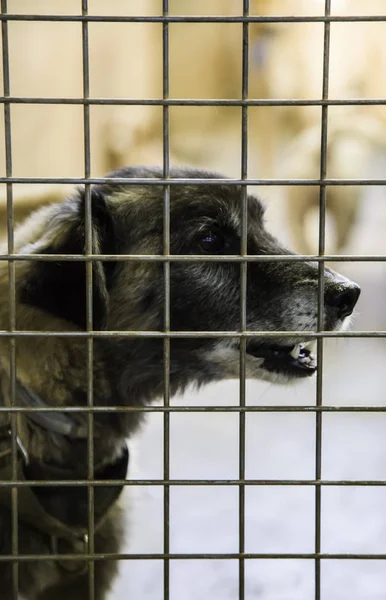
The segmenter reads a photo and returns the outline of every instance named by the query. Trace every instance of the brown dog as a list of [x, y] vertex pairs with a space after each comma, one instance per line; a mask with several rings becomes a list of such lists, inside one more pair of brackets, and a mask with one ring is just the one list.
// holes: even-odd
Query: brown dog
[[[85, 223], [85, 194], [82, 189], [66, 200], [40, 209], [15, 231], [15, 253], [31, 257], [15, 262], [16, 329], [23, 331], [64, 332], [65, 337], [30, 336], [16, 339], [16, 404], [26, 408], [62, 407], [63, 411], [18, 413], [17, 422], [19, 456], [17, 478], [47, 482], [45, 486], [25, 486], [18, 489], [18, 553], [45, 556], [44, 560], [24, 561], [19, 564], [20, 590], [27, 600], [83, 600], [88, 597], [89, 576], [82, 555], [95, 552], [95, 599], [104, 600], [118, 566], [110, 557], [121, 550], [122, 522], [117, 501], [127, 467], [128, 456], [125, 439], [136, 430], [143, 415], [137, 410], [121, 410], [142, 407], [164, 393], [163, 338], [157, 335], [142, 337], [126, 335], [132, 331], [155, 332], [164, 330], [164, 271], [162, 263], [137, 260], [95, 260], [92, 269], [92, 323], [86, 309], [86, 262], [73, 259], [85, 252], [87, 235]], [[202, 332], [202, 337], [172, 337], [170, 343], [170, 390], [173, 395], [193, 382], [200, 384], [240, 376], [240, 343], [238, 337], [205, 337], [204, 332], [240, 331], [240, 264], [220, 260], [222, 255], [239, 256], [240, 250], [242, 189], [238, 186], [213, 182], [218, 175], [186, 169], [171, 172], [170, 223], [170, 250], [173, 255], [199, 255], [190, 262], [170, 262], [170, 327], [173, 332]], [[248, 225], [247, 233], [248, 253], [257, 257], [247, 265], [246, 324], [248, 332], [278, 332], [278, 336], [251, 335], [246, 342], [245, 368], [247, 377], [283, 382], [313, 375], [317, 366], [309, 346], [309, 334], [301, 338], [284, 332], [313, 332], [317, 327], [318, 269], [315, 264], [297, 261], [277, 262], [275, 256], [291, 254], [263, 228], [263, 207], [256, 197], [247, 197]], [[162, 174], [161, 169], [127, 168], [112, 175], [128, 181], [92, 187], [92, 254], [113, 255], [161, 255], [163, 250], [163, 186], [156, 181]], [[81, 335], [90, 324], [97, 333], [93, 343], [92, 381], [93, 405], [99, 408], [93, 419], [93, 477], [111, 483], [94, 489], [94, 537], [88, 541], [89, 516], [87, 486], [61, 486], [53, 481], [86, 481], [90, 475], [87, 418], [86, 412], [65, 412], [68, 407], [86, 408], [88, 401], [87, 371], [89, 351], [87, 338]], [[325, 270], [324, 329], [340, 329], [352, 312], [360, 293], [357, 285], [329, 270]], [[0, 549], [10, 560], [0, 562], [1, 599], [12, 599], [11, 489], [0, 484]], [[12, 480], [10, 417], [4, 410], [0, 415], [0, 480]], [[11, 406], [11, 364], [7, 338], [0, 337], [0, 365], [1, 405]], [[0, 262], [0, 330], [8, 330], [10, 322], [8, 265], [4, 260]], [[145, 179], [142, 184], [129, 184], [132, 176]], [[99, 336], [105, 330], [123, 333]], [[73, 257], [68, 262], [59, 258], [64, 254]], [[205, 181], [178, 182], [179, 178]], [[258, 260], [274, 254], [273, 261]]]

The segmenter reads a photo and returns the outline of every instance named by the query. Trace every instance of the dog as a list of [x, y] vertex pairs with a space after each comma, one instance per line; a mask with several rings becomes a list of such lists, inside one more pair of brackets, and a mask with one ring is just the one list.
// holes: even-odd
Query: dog
[[[241, 264], [228, 260], [241, 254], [242, 186], [216, 180], [222, 175], [191, 169], [170, 171], [170, 255], [170, 280], [166, 280], [162, 257], [164, 246], [164, 189], [161, 168], [129, 167], [111, 174], [111, 182], [91, 186], [89, 202], [83, 188], [65, 200], [39, 209], [15, 230], [15, 253], [28, 256], [14, 262], [15, 316], [17, 330], [63, 333], [58, 336], [29, 336], [16, 339], [15, 405], [27, 408], [57, 408], [57, 412], [36, 411], [17, 413], [18, 477], [26, 484], [18, 489], [18, 554], [47, 555], [47, 560], [19, 562], [19, 589], [26, 600], [83, 600], [88, 597], [89, 584], [87, 552], [107, 555], [95, 565], [95, 600], [105, 600], [117, 570], [117, 562], [108, 556], [119, 553], [123, 539], [121, 511], [118, 500], [129, 459], [125, 440], [137, 429], [144, 416], [140, 409], [162, 395], [165, 387], [164, 338], [156, 333], [165, 331], [165, 283], [170, 285], [170, 346], [170, 394], [184, 390], [189, 385], [240, 377], [240, 337], [233, 334], [241, 329]], [[294, 255], [265, 230], [263, 205], [255, 196], [246, 196], [248, 254], [257, 258], [247, 262], [246, 301], [246, 331], [258, 333], [247, 337], [245, 348], [245, 377], [285, 383], [314, 375], [316, 367], [309, 334], [317, 329], [319, 268], [315, 263], [291, 260]], [[325, 268], [323, 329], [330, 331], [344, 327], [358, 300], [360, 288], [353, 282]], [[11, 489], [0, 484], [0, 550], [11, 559], [0, 563], [3, 600], [12, 599]], [[88, 404], [87, 365], [92, 365], [92, 400], [94, 407], [92, 444], [94, 452], [92, 477], [117, 484], [94, 487], [94, 539], [90, 546], [88, 538], [88, 417], [86, 412], [65, 412], [70, 407], [86, 408]], [[12, 481], [10, 415], [0, 412], [0, 481]], [[8, 339], [0, 336], [0, 405], [11, 406], [11, 368]], [[8, 330], [11, 323], [8, 262], [0, 261], [0, 330]], [[75, 258], [87, 249], [105, 258], [93, 261], [91, 269]], [[97, 333], [93, 343], [93, 362], [88, 364], [89, 348], [86, 334], [91, 328]], [[86, 278], [91, 279], [92, 305], [86, 312]], [[84, 481], [84, 486], [54, 486], [51, 481]], [[91, 241], [87, 234], [85, 211], [91, 204]], [[287, 332], [308, 331], [301, 340]], [[42, 486], [28, 486], [28, 479], [47, 483]], [[278, 332], [273, 338], [257, 332]], [[72, 257], [70, 261], [60, 260], [63, 253]], [[287, 262], [274, 260], [282, 254]], [[116, 332], [110, 336], [102, 335], [104, 331]], [[32, 259], [45, 254], [46, 260]], [[187, 254], [188, 262], [178, 259]], [[133, 177], [144, 181], [131, 183]], [[192, 337], [182, 332], [196, 332]], [[118, 258], [130, 254], [132, 259]]]

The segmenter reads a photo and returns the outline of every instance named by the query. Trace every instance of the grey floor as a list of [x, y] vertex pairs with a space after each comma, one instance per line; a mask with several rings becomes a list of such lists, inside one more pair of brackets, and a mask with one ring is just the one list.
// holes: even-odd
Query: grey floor
[[[246, 490], [245, 534], [246, 552], [306, 553], [314, 551], [314, 489], [310, 486], [248, 486]], [[315, 415], [311, 413], [249, 413], [246, 422], [246, 477], [258, 479], [313, 479], [315, 471]], [[170, 488], [170, 552], [221, 553], [238, 552], [238, 491], [236, 487], [187, 486]], [[180, 413], [171, 415], [170, 451], [171, 455], [171, 478], [238, 478], [238, 415], [228, 413]], [[350, 487], [323, 487], [321, 521], [322, 551], [332, 553], [386, 553], [386, 487]], [[327, 413], [323, 417], [322, 477], [326, 479], [386, 480], [386, 413]], [[323, 380], [323, 401], [325, 405], [386, 405], [385, 379], [386, 339], [342, 339], [326, 341]], [[230, 560], [175, 560], [170, 562], [170, 600], [238, 600], [238, 562]], [[314, 596], [314, 565], [312, 560], [252, 560], [246, 562], [245, 598], [264, 600], [312, 600]], [[386, 600], [386, 562], [374, 560], [324, 560], [322, 564], [322, 600]], [[131, 488], [125, 499], [129, 532], [125, 552], [158, 553], [163, 551], [163, 491], [161, 486]], [[386, 330], [386, 263], [344, 264], [341, 270], [361, 284], [363, 291], [353, 328], [359, 330]], [[110, 598], [116, 600], [163, 600], [163, 563], [155, 560], [121, 562], [120, 576]], [[359, 253], [385, 253], [386, 193], [375, 188], [365, 193], [361, 218], [349, 250]], [[133, 445], [130, 477], [162, 479], [163, 443], [162, 415], [152, 414]], [[258, 382], [247, 382], [247, 402], [251, 405], [307, 405], [315, 403], [315, 382], [307, 381], [295, 387], [284, 388]], [[180, 405], [238, 405], [238, 382], [226, 382], [172, 401]]]

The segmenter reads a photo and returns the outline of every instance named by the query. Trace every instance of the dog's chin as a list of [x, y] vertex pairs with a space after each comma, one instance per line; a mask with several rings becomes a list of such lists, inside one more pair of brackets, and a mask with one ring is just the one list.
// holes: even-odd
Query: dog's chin
[[[252, 340], [247, 343], [246, 351], [247, 353], [247, 362], [246, 376], [250, 378], [257, 378], [269, 381], [275, 383], [285, 383], [294, 382], [299, 379], [312, 376], [317, 371], [317, 365], [316, 358], [313, 352], [316, 346], [316, 340], [292, 343], [288, 340], [280, 344], [271, 343], [273, 344], [257, 342]], [[350, 316], [342, 320], [337, 321], [332, 330], [339, 331], [346, 331], [350, 327], [352, 319]]]
[[[307, 340], [301, 341], [294, 339], [283, 338], [280, 342], [251, 338], [246, 345], [245, 368], [245, 376], [249, 379], [258, 379], [280, 384], [286, 384], [310, 377], [316, 373], [317, 363], [314, 351], [316, 344], [316, 340]], [[239, 378], [241, 374], [240, 363], [240, 347], [231, 341], [222, 341], [217, 343], [205, 357], [211, 365], [215, 379], [228, 379]], [[333, 323], [332, 331], [344, 331], [348, 329], [351, 323], [351, 316]]]
[[[312, 376], [316, 371], [316, 359], [310, 348], [315, 342], [305, 342], [293, 344], [288, 344], [264, 343], [251, 341], [246, 347], [248, 370], [253, 372], [256, 363], [256, 377], [276, 383], [287, 383], [291, 381]], [[247, 376], [251, 376], [248, 372]]]
[[[251, 341], [247, 344], [245, 360], [245, 375], [247, 379], [258, 379], [275, 383], [288, 383], [311, 376], [316, 372], [316, 360], [311, 351], [311, 346], [314, 342], [299, 343], [290, 345], [272, 344]], [[229, 345], [225, 342], [220, 343], [205, 356], [211, 364], [216, 379], [231, 379], [240, 377], [240, 349], [233, 345]]]

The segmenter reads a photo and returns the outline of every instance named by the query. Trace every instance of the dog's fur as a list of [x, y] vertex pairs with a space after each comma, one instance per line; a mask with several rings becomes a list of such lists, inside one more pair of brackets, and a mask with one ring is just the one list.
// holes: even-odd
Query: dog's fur
[[[134, 185], [129, 183], [94, 186], [91, 193], [93, 252], [105, 254], [163, 254], [163, 185]], [[212, 184], [179, 184], [170, 186], [170, 249], [173, 254], [216, 254], [240, 254], [241, 190], [240, 186]], [[93, 329], [155, 331], [164, 329], [164, 268], [160, 262], [135, 261], [95, 262], [93, 269]], [[313, 263], [293, 262], [249, 262], [247, 269], [247, 329], [257, 331], [315, 330], [317, 323], [318, 267]], [[170, 268], [170, 311], [172, 331], [236, 331], [240, 329], [240, 264], [202, 261], [192, 263], [172, 262]], [[86, 274], [83, 262], [16, 261], [16, 325], [19, 330], [68, 331], [86, 329], [85, 304]], [[95, 406], [143, 406], [162, 395], [164, 387], [163, 339], [118, 336], [94, 338], [93, 390]], [[30, 337], [16, 340], [17, 378], [52, 406], [84, 406], [87, 401], [87, 340], [83, 338]], [[40, 209], [15, 231], [15, 249], [16, 253], [81, 254], [85, 251], [85, 194], [81, 189], [66, 201]], [[170, 389], [172, 394], [192, 383], [200, 385], [226, 378], [238, 378], [240, 369], [238, 338], [171, 338]], [[20, 564], [20, 591], [29, 600], [87, 599], [88, 575], [72, 576], [53, 561]], [[67, 443], [62, 436], [48, 433], [21, 415], [18, 421], [18, 433], [33, 462], [50, 461], [73, 468], [78, 479], [87, 475], [87, 448], [85, 442]], [[103, 436], [94, 438], [95, 464], [104, 464], [114, 460], [125, 438], [134, 432], [142, 418], [139, 412], [115, 413], [98, 413], [94, 417], [95, 428], [103, 431]], [[263, 208], [258, 199], [249, 195], [247, 202], [248, 226], [248, 253], [255, 255], [290, 254], [264, 229]], [[337, 299], [342, 291], [355, 285], [326, 269], [324, 327], [328, 330], [342, 327], [344, 319], [339, 312]], [[117, 553], [121, 546], [122, 518], [116, 505], [95, 537], [95, 553]], [[19, 526], [19, 553], [50, 553], [48, 536], [20, 521]], [[268, 370], [264, 359], [254, 357], [248, 350], [252, 341], [247, 341], [246, 377], [288, 382], [296, 376]], [[96, 567], [95, 598], [104, 600], [117, 568], [114, 562], [99, 561]], [[9, 328], [9, 283], [7, 262], [0, 262], [0, 330]], [[7, 339], [0, 338], [0, 379], [3, 398], [9, 398], [9, 351]], [[0, 548], [2, 553], [11, 553], [10, 514], [3, 506], [0, 510]], [[11, 566], [0, 562], [1, 598], [11, 599]], [[160, 169], [128, 168], [115, 174], [121, 177], [161, 177]], [[173, 178], [220, 177], [210, 173], [187, 170], [170, 172]], [[280, 337], [274, 340], [252, 339], [253, 343], [288, 345], [292, 341]]]

